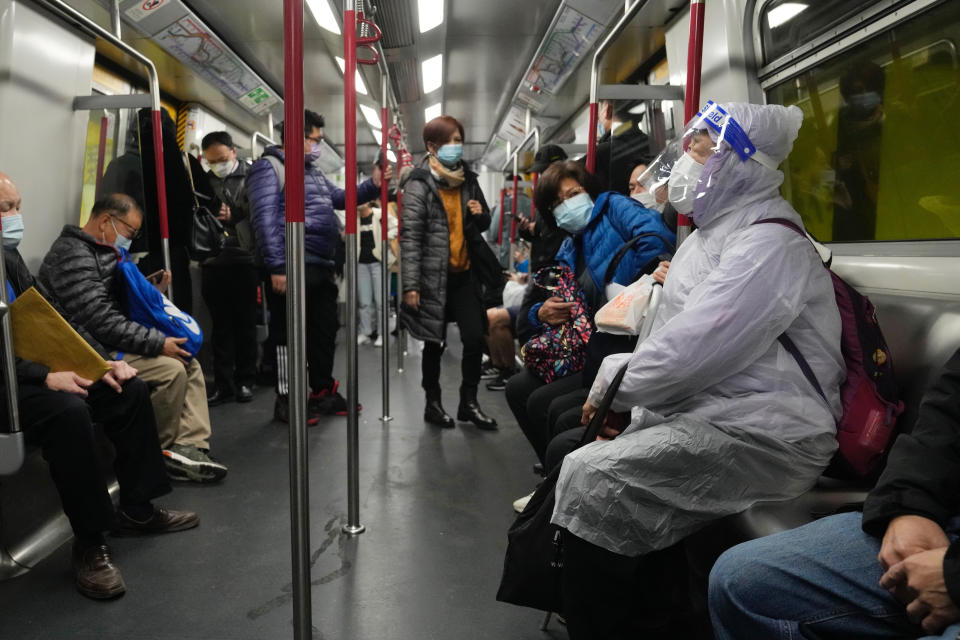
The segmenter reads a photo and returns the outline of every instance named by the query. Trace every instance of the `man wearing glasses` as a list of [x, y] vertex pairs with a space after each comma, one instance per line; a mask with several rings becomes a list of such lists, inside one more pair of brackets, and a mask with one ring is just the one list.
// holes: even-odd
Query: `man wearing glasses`
[[[287, 422], [289, 417], [286, 338], [285, 160], [288, 153], [293, 159], [302, 157], [305, 164], [306, 334], [306, 346], [311, 394], [308, 408], [310, 424], [317, 424], [320, 415], [347, 415], [346, 399], [338, 392], [338, 383], [332, 376], [338, 324], [337, 308], [338, 288], [335, 279], [336, 254], [342, 230], [334, 209], [345, 209], [345, 192], [329, 181], [316, 164], [323, 151], [323, 116], [306, 109], [303, 141], [284, 141], [284, 147], [268, 146], [263, 155], [248, 171], [247, 188], [252, 220], [262, 261], [271, 281], [266, 295], [270, 311], [270, 340], [277, 348], [277, 393], [274, 416], [279, 422]], [[373, 178], [357, 185], [357, 205], [368, 202], [378, 197], [381, 175], [379, 168], [375, 168]], [[384, 178], [390, 180], [393, 169], [388, 165]]]
[[[132, 198], [122, 193], [101, 197], [94, 205], [89, 219], [83, 228], [67, 224], [44, 259], [39, 273], [41, 282], [60, 304], [68, 321], [81, 327], [120, 359], [132, 365], [149, 385], [168, 474], [172, 479], [205, 483], [218, 481], [226, 475], [228, 467], [210, 457], [209, 445], [211, 429], [203, 372], [194, 355], [182, 349], [186, 338], [174, 338], [129, 319], [118, 293], [121, 289], [115, 281], [119, 249], [127, 249], [140, 232], [144, 217]], [[159, 274], [157, 285], [162, 291], [170, 281], [170, 273]]]

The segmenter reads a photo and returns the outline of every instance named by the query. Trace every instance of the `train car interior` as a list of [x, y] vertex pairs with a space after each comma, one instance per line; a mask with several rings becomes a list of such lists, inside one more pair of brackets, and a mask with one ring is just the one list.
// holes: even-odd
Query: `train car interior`
[[[528, 502], [510, 505], [551, 478], [507, 398], [511, 377], [532, 364], [519, 327], [542, 307], [515, 313], [542, 273], [534, 228], [557, 230], [564, 194], [544, 212], [537, 182], [560, 160], [576, 162], [601, 192], [613, 191], [659, 209], [670, 241], [643, 261], [651, 272], [687, 240], [694, 215], [665, 204], [667, 176], [644, 201], [637, 182], [690, 145], [688, 124], [713, 103], [796, 106], [804, 117], [778, 187], [829, 268], [874, 304], [903, 407], [894, 432], [911, 434], [924, 396], [960, 346], [960, 182], [952, 162], [960, 153], [956, 114], [960, 103], [960, 2], [953, 0], [539, 0], [0, 0], [0, 183], [6, 288], [1, 297], [4, 400], [0, 422], [0, 638], [178, 639], [577, 638], [562, 611], [515, 606], [497, 600], [510, 527]], [[105, 536], [127, 593], [101, 603], [76, 593], [76, 524], [63, 510], [64, 491], [51, 476], [54, 454], [39, 444], [15, 381], [23, 382], [15, 298], [12, 255], [19, 255], [41, 291], [58, 290], [56, 308], [89, 344], [75, 319], [85, 313], [66, 304], [75, 265], [52, 265], [55, 248], [75, 227], [147, 278], [173, 272], [164, 300], [204, 332], [203, 347], [192, 355], [204, 408], [209, 443], [192, 447], [217, 474], [192, 482], [171, 473], [173, 491], [157, 504], [199, 514], [200, 524], [177, 535]], [[713, 639], [707, 596], [711, 567], [729, 547], [862, 507], [883, 468], [865, 474], [825, 473], [807, 492], [714, 518], [680, 543], [668, 571], [680, 585], [667, 613], [638, 602], [637, 617], [668, 618], [629, 637]], [[114, 503], [123, 506], [115, 439], [91, 413], [98, 471]], [[448, 254], [403, 250], [432, 225], [451, 230]], [[127, 214], [97, 217], [114, 192], [143, 216], [123, 252]], [[248, 349], [216, 346], [210, 336], [244, 314]], [[476, 245], [491, 255], [500, 289], [460, 286], [483, 268]], [[422, 279], [414, 307], [404, 282], [434, 260], [444, 278]], [[319, 192], [337, 238], [324, 245], [314, 221]], [[305, 137], [306, 173], [284, 161], [288, 144]], [[23, 207], [22, 241], [7, 243], [8, 212]], [[456, 221], [445, 185], [462, 183], [463, 223]], [[131, 362], [129, 349], [105, 344], [99, 326], [87, 327], [113, 359]], [[623, 353], [640, 347], [656, 321], [651, 310]], [[463, 173], [444, 163], [443, 150], [462, 143]], [[559, 236], [546, 261], [569, 245], [590, 257], [590, 248]], [[222, 195], [230, 172], [247, 176], [237, 193]], [[132, 314], [130, 293], [117, 293], [116, 314]], [[460, 129], [431, 129], [440, 115], [454, 116]], [[404, 214], [434, 203], [432, 223]], [[426, 319], [436, 298], [440, 308], [436, 339]], [[620, 269], [606, 257], [604, 287]], [[220, 245], [199, 247], [209, 226]], [[262, 187], [274, 201], [268, 229]], [[471, 236], [475, 216], [490, 225]], [[248, 353], [249, 371], [241, 375], [240, 352]]]

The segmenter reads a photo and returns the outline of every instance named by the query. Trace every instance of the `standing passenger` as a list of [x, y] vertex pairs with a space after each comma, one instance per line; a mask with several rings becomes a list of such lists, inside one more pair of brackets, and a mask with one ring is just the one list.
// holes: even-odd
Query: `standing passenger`
[[[314, 423], [319, 415], [347, 415], [346, 399], [338, 392], [338, 382], [333, 377], [333, 364], [336, 345], [338, 288], [334, 276], [336, 248], [340, 238], [340, 224], [333, 210], [345, 207], [345, 192], [330, 182], [314, 164], [322, 152], [324, 118], [317, 113], [305, 110], [304, 142], [294, 141], [287, 147], [281, 125], [282, 147], [270, 146], [248, 172], [247, 186], [254, 229], [263, 262], [270, 275], [271, 287], [267, 294], [270, 315], [270, 339], [277, 347], [277, 394], [274, 413], [275, 420], [287, 423], [289, 415], [288, 398], [286, 320], [285, 174], [285, 156], [288, 151], [298, 157], [303, 154], [305, 167], [306, 330], [310, 393], [310, 412]], [[381, 176], [379, 169], [375, 169], [373, 177], [357, 186], [357, 204], [368, 202], [378, 195]], [[388, 165], [385, 178], [390, 179], [393, 169]]]
[[[382, 282], [381, 270], [385, 261], [388, 269], [390, 265], [389, 246], [382, 245], [381, 218], [383, 209], [364, 205], [358, 209], [358, 231], [357, 235], [358, 255], [358, 298], [360, 331], [358, 337], [358, 344], [365, 344], [373, 340], [374, 347], [381, 347], [383, 343], [383, 334], [389, 327], [379, 327], [382, 316]], [[388, 216], [388, 241], [392, 241], [397, 235], [396, 219]], [[374, 204], [379, 205], [379, 199]], [[387, 260], [383, 261], [386, 254]], [[373, 337], [375, 330], [377, 335]]]
[[440, 360], [445, 347], [447, 322], [454, 321], [458, 324], [462, 346], [460, 400], [456, 419], [472, 422], [481, 429], [496, 430], [497, 422], [483, 413], [477, 401], [484, 341], [484, 310], [479, 283], [471, 272], [470, 246], [484, 243], [481, 234], [490, 225], [490, 214], [476, 177], [461, 159], [464, 128], [454, 117], [444, 115], [429, 121], [423, 131], [423, 139], [429, 154], [409, 176], [404, 190], [403, 229], [401, 236], [403, 297], [401, 320], [413, 336], [426, 342], [422, 359], [422, 386], [426, 393], [425, 421], [441, 427], [454, 427], [454, 420], [445, 411], [441, 403]]
[[202, 293], [211, 315], [213, 325], [212, 336], [214, 365], [215, 393], [208, 398], [208, 406], [217, 406], [234, 397], [239, 403], [253, 400], [252, 390], [256, 374], [256, 293], [258, 281], [253, 252], [253, 234], [249, 219], [249, 207], [245, 191], [246, 165], [238, 160], [231, 136], [225, 130], [206, 134], [201, 143], [204, 157], [211, 168], [208, 177], [215, 194], [221, 203], [217, 216], [228, 232], [228, 240], [220, 254], [204, 261], [202, 273]]

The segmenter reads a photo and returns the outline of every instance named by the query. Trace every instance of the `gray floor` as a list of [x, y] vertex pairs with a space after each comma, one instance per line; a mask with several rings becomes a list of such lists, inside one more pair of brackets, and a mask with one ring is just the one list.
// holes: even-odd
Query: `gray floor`
[[[512, 519], [511, 500], [533, 489], [533, 453], [515, 424], [501, 392], [489, 392], [481, 386], [480, 404], [501, 423], [499, 432], [483, 432], [468, 424], [444, 431], [422, 423], [423, 398], [419, 386], [419, 357], [411, 352], [404, 376], [391, 372], [393, 423], [380, 423], [380, 351], [367, 345], [360, 350], [361, 446], [361, 520], [368, 532], [351, 539], [338, 533], [346, 514], [346, 418], [329, 418], [309, 431], [314, 638], [329, 640], [410, 639], [567, 638], [555, 621], [548, 633], [539, 631], [541, 613], [495, 602], [508, 528]], [[0, 584], [0, 638], [37, 639], [41, 638], [160, 639], [267, 639], [292, 637], [290, 579], [287, 429], [271, 421], [273, 392], [262, 388], [251, 405], [230, 404], [213, 410], [214, 453], [230, 466], [230, 476], [219, 486], [180, 485], [163, 502], [166, 506], [196, 509], [202, 515], [199, 529], [161, 537], [110, 540], [129, 592], [116, 602], [98, 603], [78, 595], [70, 581], [68, 544], [25, 576]], [[455, 413], [459, 378], [459, 346], [444, 355], [444, 397], [447, 410]], [[342, 345], [336, 368], [343, 370]]]

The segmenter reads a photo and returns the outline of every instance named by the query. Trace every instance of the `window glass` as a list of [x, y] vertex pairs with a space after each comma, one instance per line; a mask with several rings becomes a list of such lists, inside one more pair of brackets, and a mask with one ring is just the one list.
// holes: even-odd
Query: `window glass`
[[793, 151], [782, 167], [786, 176], [782, 192], [803, 217], [808, 230], [824, 242], [960, 238], [960, 181], [957, 170], [960, 162], [960, 127], [954, 115], [960, 110], [960, 62], [956, 45], [960, 38], [960, 2], [942, 4], [767, 91], [768, 102], [799, 106], [806, 115]]
[[875, 2], [875, 0], [848, 0], [828, 2], [809, 0], [802, 1], [792, 0], [773, 0], [763, 6], [759, 25], [763, 46], [764, 64], [771, 62], [831, 28]]

